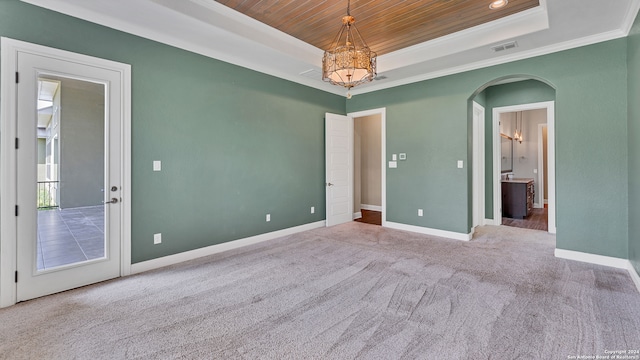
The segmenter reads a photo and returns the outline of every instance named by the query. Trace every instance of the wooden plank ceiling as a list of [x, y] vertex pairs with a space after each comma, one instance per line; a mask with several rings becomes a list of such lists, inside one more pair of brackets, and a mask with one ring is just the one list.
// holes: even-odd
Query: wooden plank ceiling
[[[369, 47], [380, 55], [385, 54], [504, 17], [525, 10], [539, 6], [539, 0], [512, 0], [503, 8], [494, 11], [489, 8], [490, 0], [351, 0], [351, 15], [356, 18], [356, 26]], [[347, 0], [215, 0], [222, 4], [323, 50], [330, 46], [342, 23], [342, 17], [346, 14]]]

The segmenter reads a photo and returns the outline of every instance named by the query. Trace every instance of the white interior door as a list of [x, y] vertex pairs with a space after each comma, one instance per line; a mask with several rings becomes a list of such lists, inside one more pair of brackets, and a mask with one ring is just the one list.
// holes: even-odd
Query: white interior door
[[326, 113], [325, 120], [325, 137], [326, 143], [325, 148], [326, 170], [326, 225], [331, 226], [351, 221], [353, 216], [353, 117]]
[[16, 300], [21, 301], [117, 277], [121, 275], [121, 167], [121, 119], [122, 113], [121, 74], [116, 71], [26, 52], [17, 52], [18, 75], [17, 92], [17, 136], [19, 143], [16, 152], [17, 255], [16, 260], [17, 269]]

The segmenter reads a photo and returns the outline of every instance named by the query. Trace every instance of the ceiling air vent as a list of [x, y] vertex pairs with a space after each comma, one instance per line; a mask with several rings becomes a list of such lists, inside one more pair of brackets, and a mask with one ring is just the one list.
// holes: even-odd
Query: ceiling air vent
[[301, 75], [301, 76], [317, 80], [322, 80], [322, 74], [319, 70], [315, 69], [312, 69], [304, 71], [298, 74]]
[[510, 42], [498, 45], [491, 47], [491, 50], [494, 52], [500, 52], [506, 50], [515, 48], [518, 46], [516, 41], [511, 41], [513, 42]]

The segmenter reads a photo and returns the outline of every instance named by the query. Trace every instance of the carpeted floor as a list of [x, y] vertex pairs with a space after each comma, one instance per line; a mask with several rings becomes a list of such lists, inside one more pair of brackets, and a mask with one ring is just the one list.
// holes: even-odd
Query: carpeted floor
[[555, 237], [540, 231], [502, 227], [482, 227], [470, 242], [455, 241], [352, 222], [335, 227], [318, 229], [169, 267], [25, 302], [0, 310], [0, 359], [437, 359], [566, 359], [576, 356], [606, 355], [608, 351], [640, 349], [640, 295], [626, 271], [554, 258]]

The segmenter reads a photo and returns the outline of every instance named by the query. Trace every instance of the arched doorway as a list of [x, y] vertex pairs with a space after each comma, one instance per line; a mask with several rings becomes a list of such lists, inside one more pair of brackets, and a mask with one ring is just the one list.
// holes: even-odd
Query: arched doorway
[[[472, 163], [472, 199], [470, 203], [472, 216], [472, 227], [483, 225], [502, 225], [502, 191], [501, 186], [506, 173], [515, 176], [513, 171], [508, 172], [501, 168], [502, 157], [500, 156], [501, 142], [499, 117], [504, 113], [513, 112], [520, 112], [537, 109], [545, 113], [547, 118], [546, 129], [548, 138], [546, 150], [547, 168], [546, 181], [542, 181], [542, 168], [538, 169], [538, 153], [517, 158], [522, 162], [529, 162], [533, 165], [527, 171], [516, 174], [518, 180], [524, 177], [534, 179], [539, 201], [536, 206], [544, 206], [540, 194], [547, 188], [548, 231], [554, 234], [556, 230], [555, 221], [556, 206], [555, 201], [555, 87], [546, 80], [531, 75], [511, 75], [498, 78], [486, 83], [474, 91], [468, 102], [469, 129], [472, 140], [470, 148]], [[527, 141], [537, 141], [537, 135], [529, 130]]]

